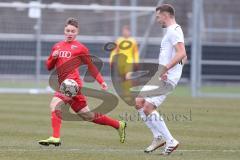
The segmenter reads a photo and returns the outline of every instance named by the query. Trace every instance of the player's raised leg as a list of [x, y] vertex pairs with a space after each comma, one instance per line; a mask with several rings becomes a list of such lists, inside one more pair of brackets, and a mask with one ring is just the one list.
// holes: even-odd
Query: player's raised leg
[[[125, 139], [126, 135], [125, 130], [127, 126], [126, 122], [122, 121], [119, 121], [108, 116], [98, 113], [91, 112], [88, 106], [86, 106], [79, 111], [77, 111], [77, 112], [84, 120], [92, 122], [97, 124], [110, 126], [116, 129], [117, 129], [118, 132], [120, 137], [120, 142], [123, 143], [125, 142]], [[72, 104], [71, 106], [73, 109], [74, 110], [76, 104]]]
[[108, 116], [102, 114], [96, 113], [94, 113], [94, 120], [93, 118], [92, 122], [97, 124], [110, 126], [116, 129], [117, 129], [118, 133], [120, 137], [120, 142], [123, 143], [125, 142], [125, 139], [126, 135], [125, 130], [127, 126], [127, 123], [124, 121], [119, 121], [112, 118]]
[[57, 97], [53, 97], [53, 98], [50, 104], [51, 116], [52, 132], [52, 136], [46, 139], [38, 141], [39, 144], [41, 145], [50, 146], [48, 145], [53, 145], [57, 146], [61, 145], [60, 133], [62, 117], [61, 114], [61, 110], [60, 106], [64, 104], [64, 103], [61, 99]]

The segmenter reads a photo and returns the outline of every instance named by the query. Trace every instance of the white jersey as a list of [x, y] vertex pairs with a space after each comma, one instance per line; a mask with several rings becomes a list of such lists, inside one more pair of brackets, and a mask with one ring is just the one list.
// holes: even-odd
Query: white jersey
[[[176, 53], [176, 51], [174, 47], [178, 42], [183, 42], [184, 44], [184, 37], [183, 32], [181, 28], [178, 24], [174, 24], [168, 27], [167, 26], [167, 30], [162, 40], [160, 50], [159, 60], [159, 64], [162, 65], [166, 66], [172, 60]], [[172, 81], [176, 86], [180, 78], [182, 73], [183, 65], [182, 63], [179, 63], [169, 70], [168, 71], [167, 76], [170, 81]]]

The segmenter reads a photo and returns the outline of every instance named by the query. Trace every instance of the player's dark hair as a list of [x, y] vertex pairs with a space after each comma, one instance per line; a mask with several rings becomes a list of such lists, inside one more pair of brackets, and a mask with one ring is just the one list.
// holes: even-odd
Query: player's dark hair
[[161, 5], [157, 7], [156, 8], [156, 13], [157, 11], [164, 12], [168, 12], [171, 16], [175, 16], [175, 10], [173, 6], [169, 4], [164, 4], [162, 5]]
[[71, 25], [76, 27], [77, 29], [79, 27], [78, 20], [74, 18], [71, 17], [67, 19], [65, 23], [65, 28], [67, 25]]

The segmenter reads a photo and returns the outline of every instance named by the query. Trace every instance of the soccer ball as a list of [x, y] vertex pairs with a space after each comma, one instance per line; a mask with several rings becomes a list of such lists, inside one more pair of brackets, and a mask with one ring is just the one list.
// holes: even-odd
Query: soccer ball
[[66, 79], [61, 83], [60, 88], [60, 92], [64, 94], [65, 96], [72, 97], [76, 96], [79, 91], [79, 87], [76, 81], [72, 79]]

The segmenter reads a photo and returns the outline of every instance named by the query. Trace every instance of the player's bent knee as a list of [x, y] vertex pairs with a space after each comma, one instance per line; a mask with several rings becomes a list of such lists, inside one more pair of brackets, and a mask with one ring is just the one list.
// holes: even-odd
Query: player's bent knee
[[145, 100], [143, 112], [147, 115], [150, 115], [152, 112], [156, 110], [156, 107], [152, 104], [146, 101]]
[[85, 121], [93, 121], [94, 119], [94, 114], [91, 114], [91, 112], [86, 112], [88, 113], [79, 113], [79, 116]]
[[151, 114], [153, 111], [146, 108], [144, 108], [143, 112], [144, 112], [146, 116], [147, 114], [147, 116]]
[[50, 110], [53, 111], [59, 109], [59, 110], [62, 108], [60, 108], [62, 104], [63, 106], [64, 102], [62, 101], [63, 100], [57, 97], [53, 97], [51, 102], [50, 105]]
[[141, 97], [137, 97], [135, 100], [135, 108], [138, 110], [142, 108], [143, 108], [145, 100], [145, 99]]
[[78, 115], [85, 121], [90, 121], [94, 120], [95, 116], [94, 117], [94, 113], [91, 112], [88, 106], [87, 106], [83, 108], [78, 112]]

